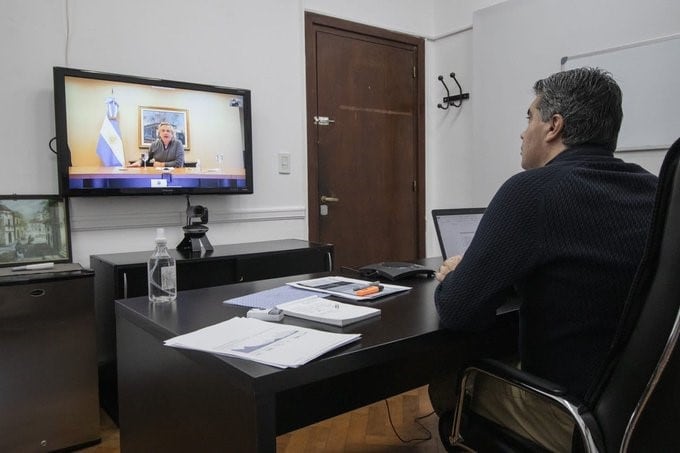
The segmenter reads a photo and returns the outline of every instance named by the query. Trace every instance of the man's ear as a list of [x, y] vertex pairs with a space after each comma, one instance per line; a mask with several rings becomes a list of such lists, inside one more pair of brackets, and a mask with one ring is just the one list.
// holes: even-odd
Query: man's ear
[[560, 138], [562, 134], [564, 127], [564, 118], [559, 114], [553, 114], [549, 121], [549, 125], [548, 130], [546, 136], [546, 141], [550, 142]]

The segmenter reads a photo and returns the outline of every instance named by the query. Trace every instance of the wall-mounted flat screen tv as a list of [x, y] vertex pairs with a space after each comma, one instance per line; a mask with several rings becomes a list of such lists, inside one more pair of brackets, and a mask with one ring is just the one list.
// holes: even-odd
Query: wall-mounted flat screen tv
[[59, 67], [54, 67], [55, 122], [60, 194], [64, 196], [90, 196], [164, 194], [253, 194], [251, 111], [250, 90]]

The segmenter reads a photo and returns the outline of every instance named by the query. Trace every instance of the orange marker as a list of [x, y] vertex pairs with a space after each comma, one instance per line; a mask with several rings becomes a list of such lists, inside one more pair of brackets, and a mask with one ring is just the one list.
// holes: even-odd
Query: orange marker
[[376, 285], [372, 285], [358, 290], [355, 290], [354, 292], [356, 296], [365, 296], [373, 294], [378, 292], [381, 290], [380, 286]]

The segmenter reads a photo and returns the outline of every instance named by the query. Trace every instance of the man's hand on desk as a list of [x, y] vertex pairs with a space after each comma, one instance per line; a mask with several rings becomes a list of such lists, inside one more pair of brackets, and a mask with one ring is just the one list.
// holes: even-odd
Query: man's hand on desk
[[444, 261], [437, 272], [435, 272], [435, 276], [437, 280], [441, 282], [447, 274], [455, 269], [462, 259], [462, 255], [458, 255], [451, 257]]

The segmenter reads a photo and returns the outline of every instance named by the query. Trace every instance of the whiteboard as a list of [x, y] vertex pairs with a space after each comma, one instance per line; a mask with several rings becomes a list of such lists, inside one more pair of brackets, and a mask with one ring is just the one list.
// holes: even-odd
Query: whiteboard
[[610, 72], [619, 84], [623, 93], [623, 111], [624, 115], [616, 151], [666, 150], [680, 135], [680, 33], [669, 36], [626, 45], [562, 58], [561, 63], [562, 70], [586, 66], [601, 68]]

